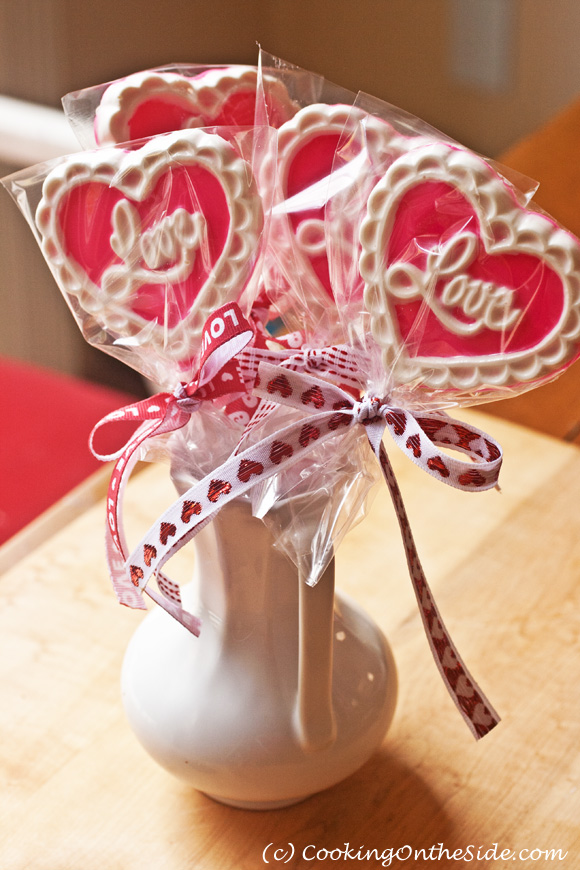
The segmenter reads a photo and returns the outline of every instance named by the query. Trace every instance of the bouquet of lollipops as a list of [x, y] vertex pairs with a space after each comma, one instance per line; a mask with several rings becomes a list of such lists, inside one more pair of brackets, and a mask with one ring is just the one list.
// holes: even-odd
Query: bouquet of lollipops
[[[533, 185], [456, 143], [418, 119], [367, 95], [349, 93], [317, 76], [261, 53], [258, 67], [177, 65], [143, 72], [65, 97], [64, 108], [85, 151], [12, 175], [5, 183], [27, 218], [59, 286], [87, 341], [136, 369], [160, 389], [154, 396], [108, 416], [97, 428], [120, 419], [140, 423], [134, 435], [115, 457], [107, 519], [107, 558], [119, 601], [142, 609], [145, 592], [195, 634], [200, 620], [183, 608], [179, 588], [161, 571], [166, 561], [234, 498], [248, 498], [255, 514], [271, 525], [278, 546], [297, 564], [304, 583], [316, 585], [345, 531], [362, 515], [371, 486], [383, 475], [391, 492], [422, 617], [439, 670], [473, 732], [480, 737], [498, 722], [490, 706], [483, 717], [457, 695], [458, 672], [444, 663], [452, 646], [427, 585], [383, 441], [385, 430], [411, 460], [442, 482], [473, 493], [496, 486], [502, 449], [489, 435], [449, 417], [449, 408], [493, 400], [536, 387], [558, 375], [580, 355], [580, 243], [550, 217], [530, 206]], [[122, 529], [122, 491], [137, 459], [168, 457], [180, 496], [130, 553]]]

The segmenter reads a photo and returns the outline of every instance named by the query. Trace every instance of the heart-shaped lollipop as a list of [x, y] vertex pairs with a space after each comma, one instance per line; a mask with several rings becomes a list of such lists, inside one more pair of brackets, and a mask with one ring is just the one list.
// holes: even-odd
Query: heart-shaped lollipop
[[[302, 287], [310, 309], [327, 309], [329, 300], [335, 300], [337, 284], [348, 284], [348, 300], [362, 297], [363, 283], [358, 273], [359, 243], [357, 235], [360, 214], [372, 186], [375, 165], [383, 167], [410, 148], [426, 140], [401, 135], [387, 122], [358, 108], [347, 105], [313, 104], [301, 110], [278, 130], [278, 172], [280, 205], [274, 209], [272, 232], [276, 242], [280, 268], [290, 285]], [[339, 212], [330, 232], [327, 205], [338, 192], [343, 192]], [[346, 281], [333, 281], [334, 267], [349, 271]]]
[[360, 233], [362, 252], [360, 270], [365, 282], [364, 300], [374, 341], [381, 347], [384, 366], [398, 384], [416, 382], [428, 388], [464, 392], [480, 398], [498, 389], [540, 381], [567, 366], [580, 352], [580, 246], [577, 240], [548, 217], [522, 207], [510, 186], [483, 160], [468, 150], [439, 142], [410, 151], [397, 159], [373, 189]]
[[42, 237], [42, 249], [62, 291], [75, 300], [74, 306], [108, 332], [108, 348], [142, 348], [186, 368], [197, 350], [200, 331], [212, 310], [239, 297], [258, 250], [263, 220], [261, 204], [249, 164], [222, 138], [197, 129], [157, 137], [138, 150], [126, 151], [117, 147], [75, 154], [59, 163], [45, 179], [42, 198], [36, 213], [36, 223]]
[[[193, 77], [174, 72], [146, 71], [133, 74], [110, 85], [104, 92], [95, 114], [95, 138], [98, 145], [118, 144], [177, 130], [208, 126], [252, 126], [255, 122], [256, 100], [258, 73], [256, 67], [242, 66], [209, 69]], [[284, 84], [274, 76], [264, 76], [265, 92], [271, 126], [277, 127], [293, 115], [297, 108], [290, 98]]]

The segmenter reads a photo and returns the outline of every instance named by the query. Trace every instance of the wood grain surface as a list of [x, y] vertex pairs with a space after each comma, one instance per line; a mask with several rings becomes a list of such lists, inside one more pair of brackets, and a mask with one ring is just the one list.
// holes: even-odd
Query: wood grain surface
[[[456, 491], [426, 476], [388, 443], [426, 572], [451, 633], [467, 663], [504, 719], [492, 733], [476, 744], [459, 717], [440, 680], [423, 634], [388, 493], [380, 486], [369, 514], [349, 535], [338, 553], [338, 583], [376, 618], [394, 647], [401, 689], [394, 723], [380, 752], [348, 780], [291, 808], [266, 813], [223, 807], [168, 775], [145, 754], [127, 726], [120, 701], [119, 674], [126, 643], [142, 616], [115, 604], [103, 560], [103, 498], [40, 544], [31, 528], [27, 553], [0, 577], [0, 869], [5, 870], [179, 870], [256, 870], [278, 849], [295, 849], [286, 866], [381, 867], [380, 858], [308, 860], [319, 849], [377, 850], [377, 854], [405, 847], [426, 852], [416, 860], [393, 860], [392, 867], [459, 867], [580, 866], [580, 514], [578, 507], [580, 452], [577, 447], [474, 412], [461, 415], [497, 438], [505, 450], [501, 490], [475, 494]], [[132, 541], [174, 497], [164, 466], [146, 468], [129, 486], [127, 500], [128, 534]], [[429, 861], [431, 847], [465, 851], [470, 845], [481, 860]], [[192, 558], [189, 546], [170, 563], [170, 574], [183, 582], [191, 574]], [[563, 862], [524, 861], [520, 853], [557, 848], [569, 854]], [[503, 862], [489, 856], [509, 849], [515, 857]]]

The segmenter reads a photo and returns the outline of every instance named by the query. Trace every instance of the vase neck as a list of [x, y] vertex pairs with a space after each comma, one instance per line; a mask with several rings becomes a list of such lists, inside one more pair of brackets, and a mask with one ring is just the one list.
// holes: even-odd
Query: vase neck
[[315, 588], [308, 587], [295, 566], [274, 544], [274, 539], [267, 526], [252, 515], [249, 502], [239, 499], [227, 504], [211, 523], [196, 536], [196, 569], [200, 617], [205, 624], [219, 635], [222, 660], [230, 655], [259, 670], [263, 684], [276, 673], [278, 682], [283, 673], [288, 693], [295, 698], [293, 720], [296, 738], [307, 751], [315, 751], [331, 744], [337, 735], [332, 704], [332, 671], [334, 592], [334, 559]]
[[196, 559], [196, 575], [200, 607], [204, 613], [220, 623], [233, 620], [239, 625], [241, 621], [253, 622], [257, 617], [266, 620], [276, 619], [282, 610], [286, 619], [298, 620], [298, 572], [293, 563], [279, 550], [274, 547], [274, 539], [267, 526], [252, 515], [249, 501], [238, 499], [227, 504], [209, 525], [195, 537]]

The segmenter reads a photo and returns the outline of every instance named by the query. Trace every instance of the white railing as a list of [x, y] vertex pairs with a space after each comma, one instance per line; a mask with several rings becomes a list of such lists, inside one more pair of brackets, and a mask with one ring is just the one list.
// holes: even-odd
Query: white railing
[[15, 99], [10, 97], [0, 96], [0, 162], [16, 168], [24, 167], [65, 154], [79, 151], [80, 147], [62, 111], [44, 106]]

